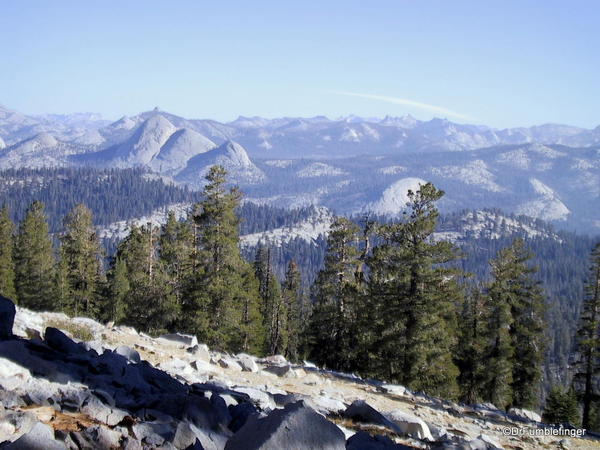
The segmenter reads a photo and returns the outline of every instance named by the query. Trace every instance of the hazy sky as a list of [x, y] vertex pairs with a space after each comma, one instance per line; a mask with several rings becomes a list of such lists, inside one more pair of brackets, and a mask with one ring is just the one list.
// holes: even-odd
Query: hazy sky
[[95, 111], [113, 119], [156, 107], [188, 117], [231, 120], [240, 115], [280, 116], [355, 115], [378, 117], [410, 113], [421, 119], [440, 117], [501, 127], [557, 122], [589, 127], [600, 125], [600, 1], [501, 0], [281, 1], [156, 1], [0, 0], [0, 104], [28, 113]]

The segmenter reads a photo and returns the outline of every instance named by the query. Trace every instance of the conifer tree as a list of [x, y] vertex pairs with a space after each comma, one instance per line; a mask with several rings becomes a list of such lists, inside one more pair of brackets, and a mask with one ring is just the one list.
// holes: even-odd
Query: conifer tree
[[63, 277], [66, 284], [66, 291], [61, 294], [66, 303], [62, 305], [65, 312], [74, 316], [84, 315], [88, 317], [97, 317], [101, 307], [99, 303], [103, 279], [102, 266], [103, 251], [94, 228], [91, 211], [84, 204], [78, 204], [68, 213], [64, 220], [65, 233], [60, 237], [60, 273], [65, 272]]
[[55, 263], [51, 238], [50, 239], [43, 203], [35, 201], [31, 204], [24, 219], [20, 224], [14, 252], [15, 262], [15, 285], [18, 303], [24, 307], [36, 310], [52, 310], [56, 308], [54, 284], [55, 276]]
[[[196, 232], [197, 247], [194, 251], [195, 270], [184, 301], [184, 315], [188, 320], [186, 328], [209, 345], [226, 350], [239, 351], [245, 347], [253, 347], [255, 342], [262, 341], [263, 336], [255, 335], [247, 336], [242, 328], [245, 301], [258, 302], [258, 293], [251, 292], [252, 284], [245, 275], [249, 265], [241, 257], [239, 247], [239, 219], [236, 213], [241, 195], [237, 188], [227, 189], [226, 184], [226, 170], [220, 166], [212, 166], [206, 177], [207, 183], [203, 191], [203, 201], [195, 207], [193, 218]], [[244, 330], [256, 330], [260, 327], [247, 325]]]
[[377, 340], [373, 343], [375, 354], [376, 374], [381, 377], [401, 383], [411, 388], [451, 398], [457, 395], [456, 379], [459, 372], [452, 359], [452, 352], [456, 344], [456, 306], [462, 302], [462, 289], [458, 283], [459, 273], [448, 265], [457, 258], [457, 252], [451, 243], [441, 241], [436, 242], [432, 239], [439, 214], [434, 203], [445, 194], [428, 182], [416, 192], [408, 191], [410, 214], [406, 220], [378, 227], [378, 233], [383, 243], [375, 248], [369, 262], [370, 271], [369, 292], [372, 306], [376, 311]]
[[8, 206], [4, 206], [0, 211], [0, 295], [12, 299], [16, 299], [15, 284], [15, 275], [13, 254], [14, 244], [14, 237], [15, 227], [10, 217]]
[[546, 423], [557, 424], [565, 424], [567, 423], [575, 426], [579, 425], [580, 418], [579, 413], [579, 407], [576, 394], [572, 389], [570, 390], [564, 389], [558, 386], [553, 386], [548, 395], [543, 412], [543, 418]]
[[241, 303], [242, 317], [240, 326], [241, 336], [241, 350], [253, 354], [261, 354], [264, 350], [266, 337], [260, 305], [258, 290], [258, 282], [251, 264], [243, 263], [241, 269], [243, 292], [241, 296]]
[[254, 267], [256, 276], [258, 281], [259, 291], [262, 302], [262, 312], [264, 319], [264, 326], [266, 333], [266, 347], [265, 349], [268, 354], [275, 354], [284, 353], [287, 346], [287, 306], [282, 297], [281, 286], [273, 271], [270, 248], [260, 245], [256, 252]]
[[536, 403], [541, 375], [541, 366], [543, 354], [543, 296], [538, 284], [533, 277], [537, 269], [529, 267], [530, 253], [525, 249], [523, 239], [515, 239], [510, 247], [501, 250], [491, 263], [493, 279], [488, 288], [489, 306], [489, 313], [486, 357], [488, 369], [485, 385], [486, 400], [502, 408], [510, 406], [531, 407]]
[[583, 405], [582, 422], [582, 428], [590, 429], [593, 402], [597, 401], [600, 397], [595, 389], [598, 371], [600, 373], [600, 243], [598, 243], [591, 253], [590, 262], [590, 272], [589, 279], [586, 289], [586, 296], [581, 311], [579, 328], [576, 335], [577, 354], [578, 358], [574, 365], [575, 367], [574, 382]]
[[[127, 323], [139, 329], [156, 334], [168, 331], [174, 322], [179, 311], [176, 300], [161, 263], [158, 258], [157, 245], [159, 231], [157, 227], [150, 224], [139, 228], [134, 226], [127, 237], [119, 246], [115, 260], [113, 271], [111, 290], [125, 296], [125, 314], [127, 318]], [[114, 314], [118, 317], [120, 306], [118, 302], [113, 308]], [[118, 268], [117, 264], [125, 264], [125, 268]], [[127, 284], [122, 278], [126, 272]]]
[[311, 357], [318, 363], [337, 370], [354, 370], [353, 364], [356, 359], [356, 345], [357, 333], [353, 328], [356, 323], [358, 288], [355, 275], [359, 264], [358, 237], [359, 227], [347, 218], [337, 217], [332, 224], [327, 242], [327, 250], [324, 268], [320, 272], [315, 283], [315, 302], [311, 317], [310, 334]]
[[301, 345], [301, 338], [303, 334], [302, 316], [302, 312], [304, 304], [304, 298], [302, 290], [301, 278], [301, 274], [295, 261], [291, 260], [287, 269], [283, 289], [283, 300], [287, 314], [286, 323], [287, 346], [284, 352], [284, 355], [288, 360], [295, 361], [299, 360], [299, 353]]
[[510, 250], [506, 249], [500, 251], [496, 258], [491, 263], [493, 280], [488, 289], [489, 305], [489, 313], [487, 327], [487, 335], [488, 347], [485, 354], [488, 369], [484, 387], [484, 399], [501, 408], [506, 406], [512, 401], [512, 362], [514, 354], [514, 348], [510, 334], [510, 330], [513, 324], [513, 318], [511, 312], [511, 304], [515, 301], [511, 294], [511, 284], [512, 275], [509, 270], [512, 258]]
[[485, 356], [485, 346], [486, 324], [488, 319], [487, 300], [479, 287], [473, 287], [466, 295], [460, 312], [459, 327], [459, 339], [456, 354], [456, 358], [460, 373], [458, 380], [460, 391], [460, 400], [470, 405], [478, 402], [483, 392], [483, 386], [487, 370]]
[[186, 283], [192, 275], [193, 263], [193, 253], [194, 243], [192, 231], [189, 221], [178, 221], [173, 211], [169, 211], [166, 223], [162, 226], [158, 246], [159, 244], [159, 258], [178, 305], [181, 306], [185, 290]]
[[538, 406], [542, 374], [542, 366], [545, 348], [544, 341], [545, 326], [544, 328], [545, 298], [540, 283], [534, 279], [537, 269], [529, 264], [533, 254], [525, 248], [525, 242], [521, 239], [516, 239], [512, 245], [517, 273], [516, 284], [519, 289], [516, 301], [512, 306], [513, 326], [511, 331], [515, 350], [513, 362], [512, 387], [513, 396], [511, 405], [520, 408], [533, 408]]
[[111, 321], [116, 324], [123, 323], [127, 317], [126, 313], [128, 294], [131, 289], [126, 259], [120, 256], [116, 256], [112, 258], [111, 268], [108, 273], [108, 287], [106, 291], [105, 300], [103, 304], [102, 318], [107, 321]]

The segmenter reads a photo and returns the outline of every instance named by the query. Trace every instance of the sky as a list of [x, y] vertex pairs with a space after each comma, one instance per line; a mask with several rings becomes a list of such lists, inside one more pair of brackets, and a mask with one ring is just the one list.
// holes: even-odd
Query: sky
[[0, 2], [0, 104], [28, 114], [98, 112], [111, 120], [157, 107], [185, 117], [230, 121], [241, 115], [271, 117], [325, 115], [332, 118], [354, 114], [368, 118], [410, 114], [424, 121], [439, 116], [456, 122], [484, 124], [500, 128], [548, 123], [562, 123], [590, 128], [600, 125], [600, 1], [480, 0], [263, 1], [142, 0], [112, 1], [21, 0]]

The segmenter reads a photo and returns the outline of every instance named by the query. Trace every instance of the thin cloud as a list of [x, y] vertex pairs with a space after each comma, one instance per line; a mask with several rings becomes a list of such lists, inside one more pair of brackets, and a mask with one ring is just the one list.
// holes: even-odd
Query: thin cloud
[[473, 121], [474, 119], [468, 115], [462, 114], [440, 106], [432, 105], [407, 99], [395, 97], [379, 95], [366, 94], [342, 91], [329, 91], [334, 94], [357, 97], [362, 98], [375, 100], [422, 109], [433, 113], [456, 118]]

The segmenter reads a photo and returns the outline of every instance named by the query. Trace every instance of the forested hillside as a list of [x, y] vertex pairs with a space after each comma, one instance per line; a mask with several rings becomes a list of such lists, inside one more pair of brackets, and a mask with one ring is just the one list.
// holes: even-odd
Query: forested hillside
[[199, 195], [184, 187], [179, 187], [165, 182], [159, 177], [141, 169], [109, 169], [99, 170], [91, 169], [49, 168], [47, 169], [13, 169], [0, 171], [0, 205], [8, 205], [12, 220], [19, 221], [24, 218], [27, 207], [34, 201], [40, 201], [44, 203], [51, 231], [56, 232], [62, 228], [62, 219], [76, 204], [83, 203], [94, 212], [94, 222], [98, 225], [104, 225], [116, 221], [145, 215], [160, 207], [177, 202], [193, 202], [199, 199]]
[[[377, 359], [366, 361], [347, 349], [374, 346], [376, 341], [365, 342], [339, 341], [340, 348], [326, 348], [331, 339], [319, 334], [320, 323], [333, 323], [332, 312], [323, 300], [332, 294], [336, 281], [325, 274], [345, 272], [358, 280], [373, 280], [374, 274], [391, 261], [385, 252], [401, 252], [395, 257], [408, 258], [402, 243], [408, 226], [385, 217], [359, 216], [348, 221], [329, 236], [320, 235], [308, 240], [297, 236], [279, 245], [240, 246], [239, 236], [276, 229], [290, 230], [319, 214], [314, 207], [289, 210], [241, 202], [242, 194], [235, 189], [230, 191], [222, 175], [204, 193], [196, 193], [164, 183], [140, 170], [43, 170], [4, 171], [1, 201], [6, 204], [1, 221], [3, 248], [0, 257], [14, 260], [11, 270], [0, 273], [3, 294], [16, 297], [30, 307], [56, 309], [131, 324], [151, 332], [179, 329], [193, 332], [221, 348], [284, 353], [289, 357], [311, 357], [331, 367], [391, 379], [413, 386], [420, 375], [404, 379], [403, 370], [380, 366]], [[499, 275], [496, 268], [503, 258], [517, 258], [533, 289], [539, 281], [539, 295], [546, 308], [537, 311], [544, 319], [544, 355], [539, 355], [539, 383], [544, 393], [554, 384], [564, 385], [571, 379], [568, 371], [588, 273], [588, 256], [595, 239], [557, 230], [537, 220], [503, 214], [499, 210], [468, 211], [442, 216], [434, 209], [422, 225], [427, 227], [426, 237], [434, 237], [445, 250], [424, 260], [433, 272], [422, 275], [435, 285], [450, 276], [436, 270], [457, 271], [460, 282], [446, 307], [454, 310], [466, 299], [485, 298]], [[144, 225], [134, 227], [126, 238], [103, 249], [93, 226], [146, 214], [175, 202], [190, 203], [187, 220], [178, 221], [172, 214], [164, 226]], [[465, 393], [458, 373], [466, 369], [454, 347], [446, 349], [452, 360], [446, 380], [421, 386], [424, 390], [447, 396], [466, 395], [481, 399], [481, 390]], [[368, 292], [386, 292], [390, 287], [357, 281], [341, 287], [348, 299], [357, 295], [357, 309], [346, 325], [358, 329], [366, 324], [354, 322], [358, 316], [370, 317], [371, 309], [364, 302]], [[196, 251], [213, 247], [221, 258], [226, 248], [232, 278], [196, 279], [195, 272], [209, 278], [221, 270], [205, 266], [214, 258]], [[211, 316], [199, 313], [211, 298], [220, 298], [227, 312], [214, 332], [208, 333]], [[330, 267], [335, 251], [355, 259], [342, 264], [344, 269]], [[461, 331], [450, 320], [448, 332], [459, 340]], [[517, 238], [524, 238], [522, 246], [507, 253]], [[537, 394], [524, 403], [532, 405], [539, 401]], [[53, 296], [38, 297], [40, 292], [54, 292]], [[216, 290], [208, 296], [202, 285]], [[245, 324], [233, 333], [233, 323]], [[213, 305], [214, 314], [221, 314], [219, 305]], [[336, 239], [342, 239], [340, 249], [335, 250]], [[343, 335], [351, 330], [345, 327], [337, 331]], [[363, 335], [367, 337], [374, 331], [365, 328]], [[43, 200], [50, 200], [50, 207], [43, 206]], [[16, 232], [14, 252], [11, 240]], [[372, 316], [373, 323], [385, 323]], [[381, 355], [382, 361], [394, 357]], [[452, 244], [438, 239], [451, 239]]]

